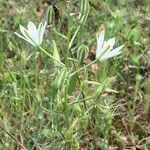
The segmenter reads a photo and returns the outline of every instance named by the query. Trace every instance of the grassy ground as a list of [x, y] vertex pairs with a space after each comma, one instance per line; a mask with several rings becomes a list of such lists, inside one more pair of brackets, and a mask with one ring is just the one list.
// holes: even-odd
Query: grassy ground
[[[150, 80], [149, 76], [150, 72], [150, 56], [148, 52], [150, 49], [150, 1], [148, 0], [89, 0], [90, 10], [88, 15], [88, 9], [84, 12], [78, 0], [69, 2], [60, 0], [54, 7], [55, 12], [50, 17], [48, 14], [49, 5], [46, 1], [30, 0], [20, 1], [0, 0], [0, 93], [0, 150], [15, 149], [41, 150], [70, 149], [74, 150], [78, 149], [87, 150], [91, 149], [96, 150], [106, 150], [110, 149], [115, 150], [141, 149], [146, 150], [150, 150]], [[39, 49], [32, 46], [15, 35], [14, 32], [19, 32], [19, 24], [26, 26], [29, 21], [33, 21], [36, 25], [45, 19], [49, 20], [49, 25], [46, 30], [43, 42], [41, 46], [49, 53], [53, 55], [54, 47], [54, 41], [55, 41], [61, 60], [66, 66], [65, 72], [61, 67], [57, 67], [55, 62]], [[106, 35], [106, 39], [116, 36], [116, 46], [124, 44], [123, 52], [120, 56], [107, 60], [102, 63], [98, 62], [80, 71], [76, 74], [71, 76], [75, 71], [88, 64], [95, 59], [96, 32], [105, 25]], [[90, 52], [87, 59], [83, 62], [79, 63], [79, 59], [77, 56], [78, 51], [83, 44], [86, 45]], [[79, 21], [76, 15], [70, 16], [70, 13], [77, 12], [85, 13], [85, 17]]]

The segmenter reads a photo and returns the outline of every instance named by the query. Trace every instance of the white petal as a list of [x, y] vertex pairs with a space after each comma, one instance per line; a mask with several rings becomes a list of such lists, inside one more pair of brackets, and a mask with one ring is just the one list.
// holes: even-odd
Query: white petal
[[109, 50], [113, 49], [113, 47], [115, 43], [115, 38], [112, 38], [108, 40], [103, 46], [102, 51], [111, 51]]
[[20, 24], [20, 30], [23, 35], [26, 39], [26, 41], [27, 41], [34, 46], [35, 46], [35, 42], [34, 44], [33, 39], [31, 33], [22, 26]]
[[40, 41], [42, 44], [44, 32], [47, 25], [47, 24], [46, 20], [43, 26], [43, 22], [42, 25], [42, 27], [39, 33], [40, 37]]
[[41, 45], [39, 43], [38, 32], [30, 32], [28, 29], [26, 32], [29, 38], [36, 46]]
[[98, 34], [97, 35], [97, 46], [98, 48], [102, 48], [104, 41], [105, 31], [104, 30]]
[[28, 39], [29, 38], [26, 33], [27, 32], [24, 32], [28, 30], [26, 29], [21, 25], [19, 27], [21, 32], [24, 37]]
[[16, 35], [21, 38], [27, 41], [27, 39], [23, 36], [21, 35], [16, 32], [15, 33]]
[[38, 43], [40, 43], [39, 39], [38, 35], [39, 37], [38, 32], [38, 31], [34, 23], [30, 21], [28, 23], [28, 31], [27, 31], [30, 36], [32, 40], [33, 41], [37, 44], [35, 45], [41, 45]]
[[108, 59], [118, 55], [123, 52], [121, 51], [120, 51], [123, 47], [125, 45], [122, 45], [110, 51], [107, 51], [102, 57], [102, 59]]
[[97, 44], [96, 57], [97, 58], [104, 52], [100, 51], [102, 50], [102, 47], [104, 43], [104, 39], [105, 31], [103, 29], [102, 33], [101, 31], [100, 34], [97, 34]]
[[34, 32], [38, 31], [37, 30], [37, 29], [34, 23], [30, 21], [29, 21], [27, 26], [29, 31]]
[[118, 55], [123, 51], [115, 52], [117, 51], [112, 51], [107, 53], [106, 53], [102, 56], [101, 60], [108, 59]]
[[21, 35], [15, 32], [15, 34], [19, 37], [23, 39], [29, 43], [34, 46], [37, 46], [35, 44]]
[[40, 23], [38, 27], [38, 33], [39, 43], [42, 43], [43, 37], [42, 33], [43, 23]]
[[113, 47], [115, 43], [115, 38], [112, 38], [108, 40], [107, 43], [109, 45], [113, 48]]

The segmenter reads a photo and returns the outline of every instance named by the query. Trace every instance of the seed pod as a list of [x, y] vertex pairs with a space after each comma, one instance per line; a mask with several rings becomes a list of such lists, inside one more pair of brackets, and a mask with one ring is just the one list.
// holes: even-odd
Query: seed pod
[[81, 0], [80, 6], [80, 10], [81, 14], [86, 14], [89, 8], [89, 4], [88, 0]]
[[90, 5], [89, 6], [89, 1], [87, 0], [81, 0], [80, 5], [80, 10], [79, 19], [79, 23], [84, 23], [89, 13]]
[[[61, 64], [59, 63], [60, 62], [60, 56], [57, 48], [56, 42], [54, 40], [52, 40], [52, 46], [53, 46], [53, 56], [56, 60], [54, 60], [54, 65], [56, 67], [59, 66]], [[58, 60], [56, 61], [56, 60]]]
[[58, 89], [61, 89], [63, 86], [68, 75], [68, 72], [66, 67], [63, 68], [59, 71], [57, 76], [55, 80], [56, 86]]
[[50, 6], [49, 6], [46, 13], [46, 17], [47, 19], [48, 25], [52, 24], [54, 20], [54, 10], [52, 5]]
[[85, 45], [81, 45], [78, 49], [77, 54], [77, 58], [79, 61], [79, 63], [82, 63], [88, 56], [89, 52], [89, 48]]

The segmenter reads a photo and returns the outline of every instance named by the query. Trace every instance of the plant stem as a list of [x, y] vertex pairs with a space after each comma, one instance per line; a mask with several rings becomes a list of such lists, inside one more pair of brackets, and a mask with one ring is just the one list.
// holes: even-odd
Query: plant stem
[[52, 59], [55, 61], [57, 61], [60, 65], [65, 66], [64, 63], [61, 62], [54, 57], [45, 50], [40, 46], [39, 45], [39, 49], [47, 55]]
[[97, 62], [97, 59], [96, 59], [90, 63], [87, 65], [86, 65], [83, 67], [77, 70], [70, 75], [72, 76], [86, 68]]
[[8, 135], [19, 145], [23, 148], [21, 149], [27, 150], [21, 142], [19, 141], [12, 135], [7, 131], [6, 131], [4, 127], [3, 128], [1, 124], [0, 127], [7, 135]]

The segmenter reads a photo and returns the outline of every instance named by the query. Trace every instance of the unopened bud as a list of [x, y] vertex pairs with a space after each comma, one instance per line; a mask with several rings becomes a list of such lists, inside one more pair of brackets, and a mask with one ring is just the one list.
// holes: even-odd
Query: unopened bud
[[89, 1], [87, 0], [81, 0], [80, 6], [80, 10], [81, 14], [86, 14], [88, 12], [89, 8]]
[[82, 63], [88, 56], [89, 52], [89, 48], [85, 45], [81, 45], [78, 49], [77, 54], [77, 58], [79, 61], [79, 63]]
[[66, 67], [63, 68], [59, 71], [55, 81], [56, 83], [56, 87], [59, 89], [61, 89], [63, 86], [68, 75], [68, 72]]
[[48, 24], [52, 24], [54, 19], [53, 15], [54, 17], [54, 13], [53, 6], [49, 6], [47, 10], [46, 16]]
[[80, 12], [79, 19], [79, 23], [84, 23], [89, 13], [90, 5], [89, 6], [89, 1], [87, 0], [81, 0], [80, 5]]
[[[59, 63], [60, 62], [60, 56], [57, 48], [56, 42], [54, 40], [52, 40], [52, 46], [53, 46], [53, 56], [56, 60], [54, 60], [54, 65], [56, 67], [59, 66], [61, 64]], [[56, 60], [58, 60], [56, 61]]]

